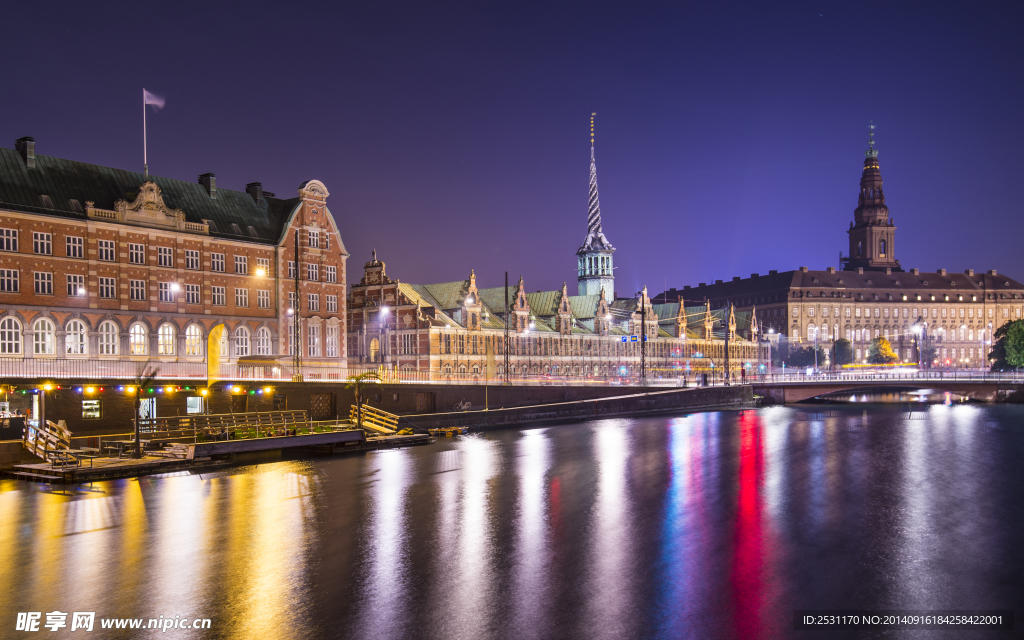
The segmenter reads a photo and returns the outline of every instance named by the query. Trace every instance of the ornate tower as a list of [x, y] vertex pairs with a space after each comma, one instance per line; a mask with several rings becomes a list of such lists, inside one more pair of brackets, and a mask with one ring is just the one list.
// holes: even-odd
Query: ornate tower
[[877, 156], [878, 152], [874, 148], [874, 125], [870, 124], [869, 149], [865, 152], [866, 157], [860, 185], [860, 193], [854, 221], [848, 230], [850, 245], [848, 257], [843, 259], [843, 269], [850, 271], [860, 268], [868, 270], [883, 270], [887, 268], [897, 271], [902, 271], [898, 260], [894, 259], [894, 237], [896, 229], [886, 206]]
[[591, 154], [588, 221], [588, 231], [585, 241], [576, 253], [578, 260], [578, 295], [599, 295], [603, 290], [614, 298], [613, 254], [615, 250], [603, 233], [596, 175], [596, 165], [594, 151], [594, 119], [597, 113], [592, 113], [590, 134], [591, 138]]

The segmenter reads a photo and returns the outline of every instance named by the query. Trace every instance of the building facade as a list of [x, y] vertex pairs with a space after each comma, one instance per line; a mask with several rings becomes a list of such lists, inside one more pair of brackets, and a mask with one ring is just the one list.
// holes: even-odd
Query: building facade
[[706, 300], [714, 309], [735, 305], [738, 310], [755, 311], [765, 332], [786, 336], [792, 342], [828, 346], [839, 337], [852, 341], [856, 363], [866, 362], [869, 342], [878, 337], [888, 338], [902, 361], [934, 367], [963, 368], [987, 368], [993, 332], [1006, 322], [1021, 319], [1024, 308], [1024, 284], [990, 269], [985, 273], [949, 273], [943, 268], [930, 273], [915, 269], [903, 270], [895, 256], [895, 228], [885, 203], [877, 153], [872, 136], [863, 169], [858, 205], [849, 232], [851, 254], [843, 258], [842, 269], [775, 271], [759, 275], [668, 290], [655, 299]]
[[[0, 149], [0, 368], [6, 377], [58, 376], [86, 378], [131, 377], [145, 361], [160, 367], [162, 377], [211, 380], [254, 371], [237, 365], [247, 358], [281, 361], [260, 374], [291, 378], [289, 353], [299, 348], [307, 366], [337, 370], [345, 367], [345, 248], [327, 205], [328, 189], [316, 179], [301, 184], [295, 197], [282, 199], [251, 182], [243, 192], [217, 188], [215, 175], [208, 172], [192, 183], [39, 155], [32, 138], [21, 138], [14, 149]], [[300, 317], [300, 334], [292, 335], [294, 313]]]
[[352, 286], [349, 298], [348, 347], [351, 368], [379, 365], [398, 370], [404, 379], [475, 380], [503, 379], [507, 372], [510, 379], [552, 378], [587, 381], [678, 379], [704, 373], [719, 377], [727, 366], [734, 376], [758, 368], [765, 355], [757, 340], [757, 318], [750, 312], [735, 314], [730, 308], [714, 312], [705, 305], [687, 307], [678, 300], [653, 305], [645, 288], [632, 297], [615, 299], [612, 254], [616, 251], [603, 233], [594, 159], [592, 116], [590, 186], [586, 239], [577, 253], [578, 295], [570, 295], [565, 282], [560, 290], [527, 292], [522, 278], [511, 287], [479, 288], [473, 270], [465, 280], [423, 285], [391, 280], [376, 254], [365, 264], [363, 278]]

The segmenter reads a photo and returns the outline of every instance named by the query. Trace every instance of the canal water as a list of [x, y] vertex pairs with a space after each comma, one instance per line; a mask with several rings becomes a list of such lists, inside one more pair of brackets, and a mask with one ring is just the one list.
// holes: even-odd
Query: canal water
[[[346, 456], [283, 460], [200, 475], [184, 474], [95, 483], [64, 492], [7, 480], [0, 482], [0, 637], [35, 637], [14, 632], [17, 612], [96, 612], [96, 618], [210, 618], [210, 629], [95, 633], [94, 637], [458, 639], [515, 638], [768, 638], [965, 637], [965, 632], [829, 632], [793, 630], [794, 609], [1015, 609], [1024, 613], [1024, 406], [860, 404], [809, 405], [638, 419], [615, 419], [474, 434], [419, 447]], [[70, 627], [44, 637], [90, 637]], [[1021, 619], [1015, 632], [973, 634], [967, 637], [1005, 637], [1021, 633]]]

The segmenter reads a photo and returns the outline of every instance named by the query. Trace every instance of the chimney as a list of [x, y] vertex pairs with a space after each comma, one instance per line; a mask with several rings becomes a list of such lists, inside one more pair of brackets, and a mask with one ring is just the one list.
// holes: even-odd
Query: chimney
[[858, 267], [857, 269], [857, 273], [861, 275], [863, 275], [864, 271], [863, 267]]
[[831, 266], [827, 268], [827, 272], [831, 274], [835, 274], [836, 272], [836, 268]]
[[262, 184], [259, 182], [255, 182], [246, 184], [246, 192], [250, 194], [253, 198], [256, 203], [259, 204], [263, 197], [262, 192]]
[[919, 275], [920, 272], [919, 269], [915, 268], [914, 267], [911, 271], [912, 275]]
[[799, 269], [800, 271], [805, 273], [809, 271], [808, 267], [805, 266], [801, 266]]
[[751, 276], [751, 278], [758, 278], [759, 276], [759, 274], [757, 273], [752, 273]]
[[988, 271], [988, 275], [992, 276], [996, 276], [997, 275], [997, 271], [993, 269]]
[[974, 274], [974, 273], [973, 269], [967, 269], [966, 271], [965, 269], [965, 274], [969, 276], [973, 276]]
[[945, 276], [946, 274], [946, 269], [938, 269], [938, 274], [941, 276]]
[[214, 173], [204, 173], [199, 176], [198, 179], [199, 184], [203, 185], [207, 191], [210, 198], [212, 199], [216, 199], [216, 179]]
[[26, 164], [27, 168], [35, 168], [36, 164], [35, 153], [35, 145], [34, 138], [30, 137], [23, 137], [16, 140], [15, 145], [16, 150], [21, 154]]
[[890, 268], [886, 268], [886, 273], [887, 275], [891, 275], [892, 273], [892, 269]]

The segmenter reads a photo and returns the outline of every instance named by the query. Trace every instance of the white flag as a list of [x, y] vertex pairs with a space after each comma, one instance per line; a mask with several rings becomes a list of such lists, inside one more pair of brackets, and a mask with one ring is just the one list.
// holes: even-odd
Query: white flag
[[144, 105], [152, 105], [158, 110], [165, 106], [165, 99], [150, 92], [144, 89], [143, 88], [144, 100]]

